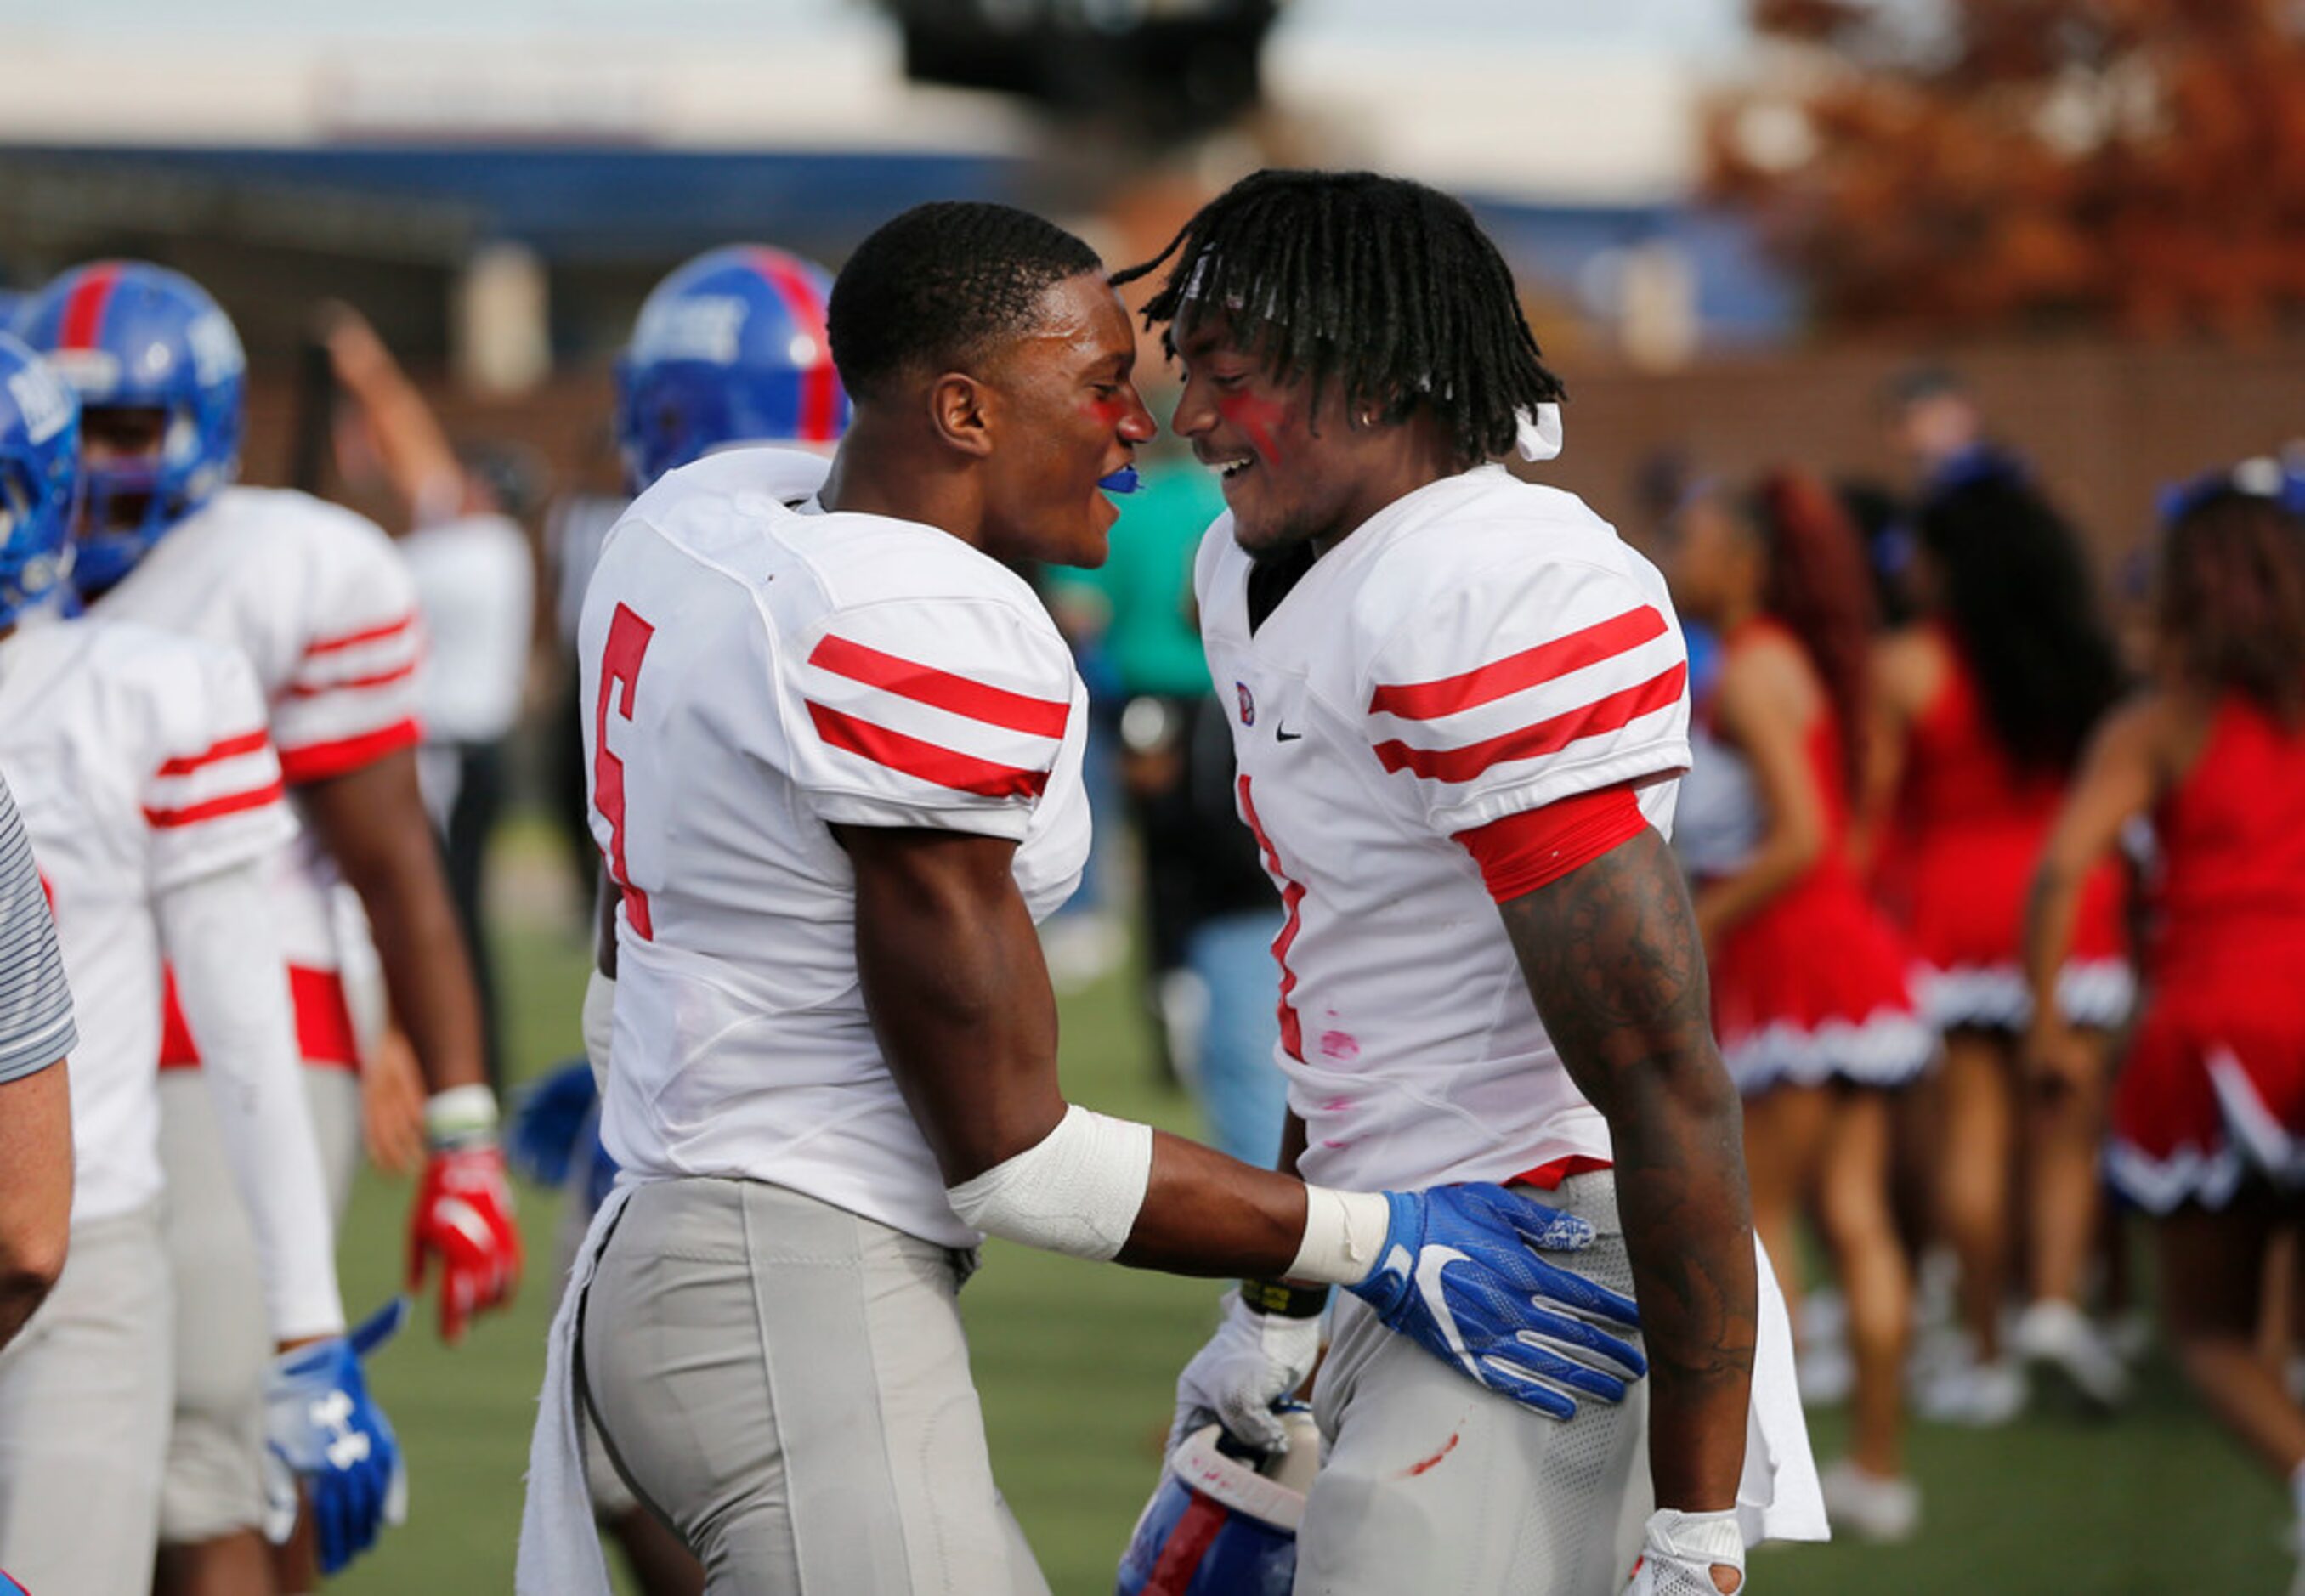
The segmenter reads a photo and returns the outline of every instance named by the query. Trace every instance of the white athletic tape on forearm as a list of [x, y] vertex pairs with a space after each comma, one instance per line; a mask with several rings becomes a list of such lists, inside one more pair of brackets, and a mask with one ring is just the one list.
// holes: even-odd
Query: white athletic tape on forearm
[[1144, 1124], [1111, 1118], [1072, 1104], [1059, 1125], [1039, 1143], [947, 1192], [948, 1200], [963, 1221], [979, 1230], [1027, 1245], [1098, 1261], [1113, 1259], [1125, 1244], [1147, 1193], [1152, 1154], [1152, 1130]]
[[582, 1031], [585, 1052], [594, 1080], [597, 1092], [605, 1098], [614, 1028], [614, 1006], [616, 981], [595, 967], [588, 978], [582, 1010]]
[[1365, 1278], [1377, 1264], [1377, 1252], [1391, 1227], [1391, 1209], [1383, 1194], [1346, 1192], [1308, 1184], [1306, 1230], [1296, 1258], [1283, 1278], [1297, 1282], [1353, 1286]]

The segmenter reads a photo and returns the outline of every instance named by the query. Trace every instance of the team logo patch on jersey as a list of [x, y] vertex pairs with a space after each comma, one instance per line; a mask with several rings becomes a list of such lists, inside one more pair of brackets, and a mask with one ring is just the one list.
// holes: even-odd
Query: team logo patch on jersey
[[1244, 726], [1252, 726], [1255, 724], [1255, 707], [1254, 698], [1246, 683], [1236, 680], [1236, 687], [1240, 721]]

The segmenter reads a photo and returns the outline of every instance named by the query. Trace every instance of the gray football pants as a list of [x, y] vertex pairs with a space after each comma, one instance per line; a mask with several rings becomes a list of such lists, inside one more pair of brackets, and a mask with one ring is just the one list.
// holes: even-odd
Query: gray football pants
[[[161, 1539], [167, 1544], [194, 1545], [260, 1525], [262, 1521], [263, 1376], [274, 1352], [253, 1227], [226, 1155], [208, 1084], [197, 1068], [161, 1071], [161, 1158], [166, 1176], [166, 1244], [175, 1291], [175, 1394], [161, 1507]], [[360, 1081], [349, 1069], [308, 1066], [302, 1070], [335, 1218], [341, 1224], [361, 1151]]]
[[38, 1596], [146, 1596], [150, 1588], [158, 1524], [162, 1453], [169, 1420], [171, 1297], [157, 1207], [129, 1214], [72, 1226], [63, 1274], [48, 1298], [0, 1357], [0, 1566]]
[[744, 1180], [686, 1179], [644, 1184], [634, 1193], [603, 1250], [579, 1318], [578, 1381], [607, 1449], [627, 1484], [701, 1558], [710, 1596], [1043, 1596], [1049, 1589], [994, 1482], [956, 1300], [963, 1261], [948, 1250], [782, 1188]]
[[[1564, 1424], [1480, 1387], [1408, 1339], [1385, 1329], [1357, 1297], [1340, 1296], [1331, 1345], [1313, 1395], [1324, 1454], [1300, 1530], [1295, 1596], [1617, 1596], [1637, 1554], [1653, 1498], [1646, 1464], [1647, 1387], [1637, 1382], [1621, 1406], [1581, 1400], [1577, 1415]], [[1559, 1192], [1528, 1195], [1590, 1220], [1599, 1235], [1592, 1249], [1562, 1261], [1592, 1280], [1630, 1295], [1632, 1280], [1610, 1173], [1571, 1176]]]

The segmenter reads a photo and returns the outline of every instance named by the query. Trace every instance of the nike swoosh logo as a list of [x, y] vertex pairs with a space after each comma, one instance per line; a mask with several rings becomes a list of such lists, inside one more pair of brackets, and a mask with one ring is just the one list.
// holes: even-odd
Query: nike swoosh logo
[[1300, 732], [1290, 732], [1284, 726], [1276, 725], [1275, 734], [1275, 742], [1281, 743], [1300, 740], [1304, 734]]
[[1467, 1255], [1451, 1247], [1431, 1245], [1420, 1250], [1413, 1278], [1427, 1310], [1440, 1328], [1449, 1347], [1468, 1374], [1479, 1377], [1445, 1297], [1442, 1276], [1449, 1263], [1467, 1260]]

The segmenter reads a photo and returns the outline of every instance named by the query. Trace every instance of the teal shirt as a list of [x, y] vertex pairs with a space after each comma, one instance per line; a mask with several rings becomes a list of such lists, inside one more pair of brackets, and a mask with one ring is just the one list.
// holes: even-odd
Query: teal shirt
[[1195, 615], [1191, 573], [1202, 536], [1225, 506], [1216, 474], [1189, 460], [1147, 461], [1139, 467], [1144, 484], [1135, 494], [1118, 497], [1119, 518], [1110, 532], [1109, 560], [1100, 570], [1052, 566], [1046, 573], [1051, 586], [1076, 594], [1094, 593], [1110, 616], [1101, 644], [1126, 693], [1193, 696], [1209, 691], [1211, 683]]

